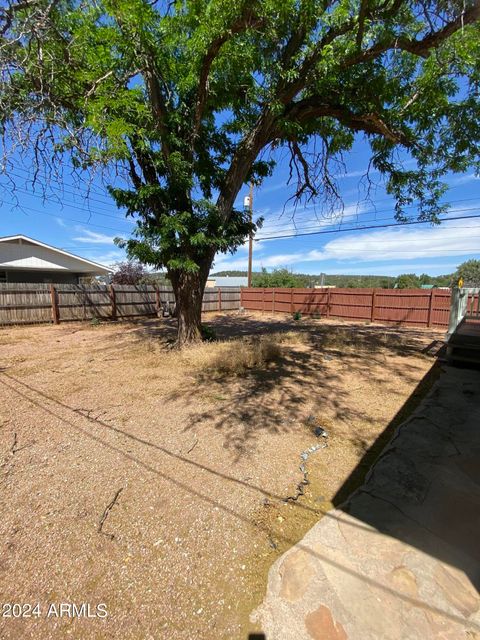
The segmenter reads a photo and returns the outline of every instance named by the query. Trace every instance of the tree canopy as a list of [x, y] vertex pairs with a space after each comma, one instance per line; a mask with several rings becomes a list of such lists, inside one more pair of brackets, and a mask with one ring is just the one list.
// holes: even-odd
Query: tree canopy
[[33, 165], [49, 169], [65, 166], [66, 161], [82, 172], [104, 167], [122, 179], [111, 182], [110, 191], [117, 204], [137, 219], [136, 236], [125, 243], [130, 255], [156, 268], [165, 267], [175, 289], [182, 339], [194, 339], [200, 335], [201, 293], [216, 253], [234, 251], [255, 228], [245, 211], [233, 207], [240, 188], [247, 181], [259, 183], [272, 172], [280, 146], [288, 152], [297, 199], [322, 199], [327, 214], [337, 208], [340, 195], [335, 178], [358, 133], [363, 135], [370, 151], [370, 167], [384, 177], [387, 191], [395, 198], [397, 219], [404, 220], [407, 205], [416, 204], [419, 218], [437, 223], [445, 205], [439, 204], [445, 189], [441, 179], [447, 172], [479, 167], [480, 119], [478, 88], [480, 64], [479, 5], [477, 0], [197, 0], [24, 0], [0, 4], [0, 119], [5, 153], [25, 151]]
[[480, 260], [471, 259], [459, 265], [454, 275], [452, 284], [456, 285], [461, 277], [463, 280], [465, 287], [480, 287]]
[[311, 278], [308, 276], [300, 274], [296, 274], [286, 268], [278, 268], [269, 273], [264, 269], [259, 273], [252, 274], [252, 287], [282, 287], [286, 288], [307, 287], [311, 284]]

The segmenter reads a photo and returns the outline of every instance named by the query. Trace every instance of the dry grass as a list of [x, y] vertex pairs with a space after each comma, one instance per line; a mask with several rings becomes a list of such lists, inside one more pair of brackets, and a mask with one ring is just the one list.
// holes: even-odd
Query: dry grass
[[375, 352], [397, 348], [406, 343], [404, 337], [393, 328], [377, 328], [373, 334], [368, 325], [360, 326], [355, 327], [345, 326], [329, 326], [319, 334], [319, 340], [323, 348], [339, 350], [375, 351]]
[[305, 344], [309, 338], [308, 334], [292, 331], [263, 335], [205, 342], [186, 347], [179, 351], [175, 350], [166, 350], [159, 341], [151, 338], [136, 342], [129, 346], [129, 353], [139, 359], [143, 367], [156, 367], [161, 359], [162, 365], [171, 371], [180, 369], [189, 370], [200, 375], [209, 375], [213, 376], [229, 374], [239, 376], [253, 369], [258, 370], [267, 369], [282, 356], [282, 349]]
[[298, 331], [287, 331], [255, 336], [226, 340], [207, 342], [185, 348], [179, 355], [173, 357], [179, 358], [182, 364], [201, 374], [214, 376], [229, 374], [240, 376], [253, 369], [260, 371], [268, 368], [281, 358], [286, 346], [289, 348], [304, 344], [309, 341], [309, 334]]
[[278, 332], [270, 334], [272, 338], [281, 344], [297, 345], [306, 344], [311, 341], [311, 336], [309, 332], [296, 331], [290, 330], [292, 331]]
[[274, 337], [260, 336], [250, 339], [246, 338], [235, 340], [204, 343], [184, 349], [180, 357], [183, 364], [191, 367], [195, 372], [214, 376], [218, 374], [226, 374], [241, 375], [251, 369], [262, 369], [266, 368], [281, 355], [281, 348], [280, 341]]

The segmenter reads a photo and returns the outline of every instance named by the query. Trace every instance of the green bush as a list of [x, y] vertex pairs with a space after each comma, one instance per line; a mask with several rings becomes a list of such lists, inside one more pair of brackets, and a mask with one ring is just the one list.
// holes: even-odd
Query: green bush
[[202, 339], [207, 342], [212, 342], [217, 340], [217, 337], [215, 332], [213, 328], [207, 325], [202, 324], [201, 327]]

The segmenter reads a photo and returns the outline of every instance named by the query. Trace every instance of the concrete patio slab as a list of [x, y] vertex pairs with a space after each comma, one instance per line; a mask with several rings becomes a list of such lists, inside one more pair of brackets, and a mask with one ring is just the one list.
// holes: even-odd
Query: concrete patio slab
[[435, 386], [407, 422], [403, 423], [368, 475], [365, 482], [342, 507], [332, 510], [308, 532], [301, 542], [284, 554], [271, 568], [265, 601], [251, 616], [260, 624], [269, 640], [378, 640], [417, 640], [429, 638], [452, 640], [480, 638], [480, 438], [480, 371], [446, 367]]

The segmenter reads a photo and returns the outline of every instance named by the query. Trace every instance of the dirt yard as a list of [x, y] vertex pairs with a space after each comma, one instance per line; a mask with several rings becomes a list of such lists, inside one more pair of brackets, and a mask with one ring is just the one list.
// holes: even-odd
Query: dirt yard
[[[163, 320], [112, 324], [73, 324], [0, 329], [0, 364], [1, 538], [0, 571], [2, 603], [39, 603], [36, 616], [0, 618], [0, 638], [68, 638], [177, 639], [245, 638], [252, 629], [248, 614], [263, 599], [267, 572], [273, 561], [358, 484], [396, 425], [408, 413], [433, 377], [434, 353], [443, 334], [429, 330], [388, 328], [371, 325], [236, 314], [209, 316], [205, 319], [223, 342], [208, 343], [179, 353], [169, 349], [174, 326]], [[329, 445], [312, 453], [306, 462], [310, 484], [301, 486], [306, 494], [296, 499], [302, 479], [300, 454], [312, 445]], [[90, 617], [77, 617], [65, 606], [62, 617], [48, 606], [61, 603], [90, 604]], [[309, 415], [328, 431], [328, 439], [315, 437]], [[100, 616], [105, 603], [109, 616]]]

